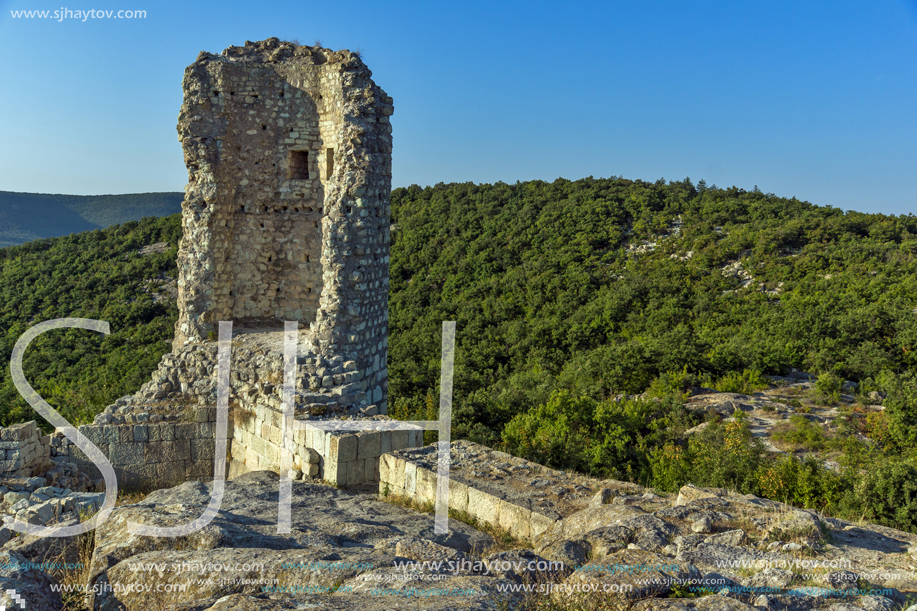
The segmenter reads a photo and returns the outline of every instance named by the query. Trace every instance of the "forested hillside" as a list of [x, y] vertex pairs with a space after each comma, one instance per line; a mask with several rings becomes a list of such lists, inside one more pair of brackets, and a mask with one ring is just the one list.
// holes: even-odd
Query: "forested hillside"
[[[864, 518], [905, 529], [917, 530], [917, 218], [852, 213], [755, 191], [709, 188], [703, 183], [591, 179], [487, 185], [457, 184], [394, 190], [389, 366], [394, 416], [429, 419], [436, 415], [441, 320], [458, 321], [453, 433], [550, 465], [676, 490], [685, 483], [730, 488], [858, 519]], [[686, 407], [686, 398], [706, 387], [747, 396], [773, 386], [765, 376], [786, 374], [793, 367], [819, 376], [810, 389], [790, 388], [781, 405], [794, 413], [778, 432], [788, 441], [830, 453], [836, 469], [816, 458], [773, 453], [751, 432], [743, 408], [728, 419]], [[813, 406], [828, 406], [838, 415], [825, 425], [812, 423]], [[884, 408], [866, 407], [884, 399]]]
[[[860, 515], [904, 528], [917, 528], [917, 464], [917, 217], [846, 212], [752, 190], [708, 188], [704, 183], [591, 179], [489, 185], [457, 184], [402, 188], [393, 191], [389, 361], [391, 415], [403, 418], [436, 418], [442, 320], [458, 321], [453, 433], [558, 467], [673, 489], [685, 482], [730, 487], [803, 505]], [[174, 278], [178, 215], [0, 249], [2, 360], [29, 323], [67, 315], [109, 320], [113, 331], [107, 339], [87, 331], [56, 332], [36, 341], [26, 360], [26, 373], [38, 391], [75, 423], [86, 421], [107, 404], [139, 387], [169, 347], [176, 311], [172, 300], [155, 300], [152, 280]], [[820, 376], [810, 394], [791, 401], [801, 410], [786, 437], [817, 445], [821, 434], [804, 424], [808, 402], [836, 405], [840, 413], [832, 447], [843, 476], [812, 460], [778, 459], [753, 440], [741, 419], [711, 425], [689, 439], [683, 434], [705, 418], [684, 406], [686, 398], [699, 387], [749, 394], [768, 386], [767, 375], [783, 375], [793, 367]], [[11, 385], [8, 367], [0, 373], [0, 424], [33, 417]], [[838, 399], [842, 391], [865, 405], [882, 396], [885, 411], [872, 413]], [[167, 241], [170, 251], [141, 256], [140, 246]]]
[[[74, 424], [90, 422], [93, 416], [115, 399], [138, 389], [170, 347], [177, 311], [174, 300], [161, 296], [161, 280], [174, 275], [177, 244], [181, 232], [179, 214], [163, 218], [151, 218], [64, 237], [40, 240], [0, 249], [0, 359], [5, 365], [0, 371], [0, 426], [32, 418], [44, 423], [18, 394], [10, 378], [9, 358], [16, 341], [32, 323], [66, 317], [80, 317], [108, 321], [112, 330], [109, 336], [78, 329], [49, 331], [35, 339], [24, 357], [24, 371], [32, 387]], [[169, 247], [163, 252], [140, 254], [141, 247], [165, 241]]]
[[5, 192], [0, 190], [0, 247], [19, 244], [36, 239], [60, 236], [107, 227], [116, 224], [149, 217], [160, 217], [180, 212], [183, 193], [152, 193], [90, 196], [59, 195]]
[[[456, 380], [458, 432], [492, 442], [513, 415], [545, 400], [554, 386], [599, 399], [619, 393], [641, 393], [661, 374], [687, 372], [710, 384], [731, 372], [783, 373], [790, 367], [834, 373], [851, 380], [874, 380], [883, 371], [902, 373], [917, 366], [917, 218], [852, 213], [758, 192], [692, 186], [690, 181], [668, 183], [589, 178], [585, 180], [486, 185], [458, 184], [396, 189], [392, 195], [393, 223], [390, 377], [396, 401], [415, 401], [438, 384], [440, 320], [455, 319], [458, 327]], [[744, 288], [735, 262], [753, 278]]]

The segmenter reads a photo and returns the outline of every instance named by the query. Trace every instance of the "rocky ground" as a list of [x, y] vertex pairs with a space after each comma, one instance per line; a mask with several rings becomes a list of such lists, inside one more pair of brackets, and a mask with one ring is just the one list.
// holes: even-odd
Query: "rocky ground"
[[[751, 394], [717, 392], [710, 389], [698, 389], [698, 393], [688, 399], [687, 405], [689, 409], [719, 416], [726, 420], [732, 420], [737, 411], [743, 411], [753, 436], [761, 440], [767, 449], [773, 452], [792, 453], [800, 457], [811, 454], [825, 461], [827, 465], [836, 468], [836, 463], [832, 460], [840, 453], [832, 450], [832, 441], [847, 435], [853, 435], [862, 440], [866, 439], [855, 428], [853, 420], [863, 420], [871, 413], [881, 412], [885, 408], [881, 405], [882, 396], [875, 392], [868, 404], [857, 400], [852, 383], [845, 383], [844, 391], [837, 402], [830, 404], [818, 397], [812, 381], [806, 379], [771, 377], [771, 388]], [[821, 447], [805, 444], [794, 443], [779, 439], [780, 433], [795, 428], [791, 421], [793, 416], [800, 416], [810, 422], [818, 431]], [[704, 423], [688, 431], [691, 435], [709, 425]], [[809, 376], [801, 372], [800, 376]]]
[[[50, 588], [54, 582], [84, 586], [88, 596], [64, 595], [68, 608], [188, 611], [270, 609], [530, 609], [680, 608], [774, 611], [780, 609], [840, 611], [891, 611], [909, 606], [908, 596], [917, 594], [917, 536], [886, 528], [826, 518], [754, 496], [685, 486], [679, 495], [662, 496], [629, 484], [600, 490], [587, 507], [559, 521], [534, 541], [502, 541], [453, 519], [447, 536], [434, 535], [432, 516], [385, 500], [368, 490], [343, 490], [315, 482], [293, 482], [291, 533], [278, 534], [278, 477], [270, 472], [253, 472], [227, 482], [221, 509], [211, 523], [195, 533], [178, 537], [148, 537], [128, 533], [128, 522], [169, 527], [190, 522], [205, 512], [213, 486], [194, 481], [149, 494], [142, 502], [119, 507], [95, 532], [92, 547], [79, 538], [56, 539], [15, 536], [0, 549], [0, 588], [24, 593], [30, 609], [61, 609], [61, 597]], [[79, 561], [83, 557], [86, 567], [80, 571], [38, 570], [39, 563]], [[508, 591], [530, 585], [535, 592]]]
[[[452, 458], [455, 478], [467, 475], [468, 485], [503, 486], [534, 500], [551, 492], [554, 477], [570, 484], [571, 493], [554, 500], [556, 522], [533, 541], [513, 539], [497, 529], [450, 519], [448, 536], [434, 535], [433, 517], [368, 487], [341, 489], [310, 479], [293, 482], [291, 533], [278, 533], [278, 477], [271, 472], [253, 472], [227, 482], [220, 511], [208, 525], [192, 534], [176, 537], [149, 537], [129, 533], [128, 522], [159, 526], [187, 524], [204, 513], [214, 486], [194, 481], [151, 493], [139, 503], [119, 506], [95, 532], [73, 538], [39, 538], [0, 531], [0, 608], [13, 608], [21, 598], [29, 609], [216, 611], [271, 609], [395, 610], [400, 609], [528, 609], [532, 611], [691, 609], [714, 611], [917, 611], [917, 536], [874, 525], [847, 522], [753, 496], [687, 486], [677, 495], [663, 495], [630, 483], [595, 480], [549, 470], [487, 449], [472, 454], [458, 441]], [[849, 430], [850, 415], [881, 411], [881, 396], [871, 405], [857, 404], [849, 384], [835, 406], [818, 402], [810, 379], [777, 378], [770, 389], [748, 395], [699, 390], [688, 400], [688, 408], [730, 419], [743, 412], [754, 434], [773, 452], [812, 453], [814, 449], [778, 439], [798, 414], [821, 430], [826, 441]], [[4, 525], [16, 518], [35, 524], [71, 524], [98, 509], [104, 497], [86, 475], [63, 463], [39, 477], [9, 478], [0, 483]], [[60, 595], [60, 585], [81, 590]], [[830, 449], [818, 452], [831, 465]]]
[[95, 492], [96, 484], [86, 475], [70, 464], [57, 464], [39, 476], [29, 477], [8, 477], [0, 479], [0, 520], [3, 526], [0, 530], [0, 542], [6, 542], [12, 536], [6, 526], [16, 520], [38, 525], [47, 525], [66, 515], [79, 515], [98, 511], [104, 499], [104, 492]]

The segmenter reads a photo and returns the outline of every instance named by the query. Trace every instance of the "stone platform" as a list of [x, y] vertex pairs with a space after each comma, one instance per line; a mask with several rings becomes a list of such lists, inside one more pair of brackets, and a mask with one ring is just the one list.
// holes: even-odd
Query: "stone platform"
[[[479, 521], [500, 527], [519, 539], [534, 539], [557, 521], [585, 508], [598, 491], [606, 488], [625, 492], [639, 489], [638, 485], [612, 480], [601, 480], [556, 470], [464, 440], [451, 443], [449, 479], [449, 509], [462, 512]], [[420, 448], [394, 451], [381, 457], [379, 479], [380, 493], [406, 498], [423, 505], [435, 502], [437, 482], [437, 453], [435, 444]]]

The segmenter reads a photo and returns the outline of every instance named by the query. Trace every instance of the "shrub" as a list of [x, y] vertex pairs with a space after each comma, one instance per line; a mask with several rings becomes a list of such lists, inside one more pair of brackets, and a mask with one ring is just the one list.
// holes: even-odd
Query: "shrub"
[[743, 493], [756, 493], [758, 472], [767, 459], [767, 452], [760, 441], [752, 437], [746, 422], [741, 418], [735, 421], [722, 423], [713, 422], [704, 430], [691, 436], [686, 449], [682, 450], [667, 446], [651, 452], [650, 465], [652, 473], [652, 486], [673, 492], [688, 482], [699, 486], [720, 487], [735, 489]]
[[625, 478], [634, 481], [644, 481], [650, 477], [650, 451], [680, 437], [684, 430], [698, 423], [700, 417], [687, 411], [681, 401], [674, 397], [649, 400], [641, 398], [599, 401], [587, 396], [579, 396], [564, 390], [555, 390], [546, 403], [514, 417], [503, 430], [503, 446], [506, 451], [555, 468], [577, 469], [595, 476]]
[[860, 518], [884, 524], [902, 530], [917, 533], [917, 461], [892, 457], [878, 457], [865, 469], [841, 500], [841, 510], [851, 518]]
[[695, 375], [688, 372], [687, 367], [681, 372], [668, 372], [664, 373], [652, 381], [645, 394], [650, 397], [661, 398], [671, 396], [683, 398], [690, 393], [692, 387], [700, 385], [700, 379]]
[[728, 392], [746, 394], [751, 394], [769, 387], [769, 382], [758, 370], [750, 369], [744, 369], [741, 373], [735, 372], [731, 372], [719, 379], [714, 384], [714, 388], [721, 392]]
[[893, 438], [889, 429], [888, 417], [886, 412], [872, 412], [866, 415], [866, 429], [865, 433], [868, 438], [886, 447], [893, 444]]
[[826, 467], [817, 459], [811, 456], [801, 459], [786, 455], [760, 470], [758, 477], [758, 495], [781, 501], [799, 507], [824, 509], [834, 504], [845, 484], [841, 477]]
[[[399, 420], [436, 420], [438, 416], [438, 397], [429, 389], [425, 397], [397, 397], [388, 413], [391, 418]], [[438, 435], [436, 431], [424, 431], [424, 444], [434, 443]]]
[[589, 434], [592, 421], [598, 402], [588, 397], [577, 397], [564, 390], [559, 390], [552, 393], [548, 402], [515, 417], [507, 424], [503, 432], [503, 441], [508, 451], [514, 454], [554, 468], [571, 468], [586, 471], [589, 464], [587, 449], [590, 445]]
[[691, 464], [687, 454], [681, 446], [674, 444], [668, 444], [653, 449], [650, 454], [650, 460], [652, 476], [652, 487], [662, 490], [673, 492], [678, 490], [690, 480]]
[[907, 372], [901, 375], [887, 374], [881, 377], [883, 389], [887, 394], [884, 402], [888, 425], [889, 437], [901, 448], [912, 448], [917, 442], [917, 376], [912, 372]]
[[815, 389], [817, 398], [823, 401], [833, 404], [839, 402], [843, 381], [840, 377], [830, 372], [825, 372], [820, 375], [815, 383]]
[[773, 438], [781, 442], [798, 446], [808, 450], [816, 451], [823, 449], [829, 444], [830, 440], [825, 432], [803, 415], [794, 414], [787, 425], [781, 424], [776, 427], [772, 433]]

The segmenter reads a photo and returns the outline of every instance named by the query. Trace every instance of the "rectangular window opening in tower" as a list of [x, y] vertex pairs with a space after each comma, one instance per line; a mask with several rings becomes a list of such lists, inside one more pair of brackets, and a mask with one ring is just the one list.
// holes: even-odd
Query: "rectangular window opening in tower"
[[332, 177], [334, 169], [334, 148], [327, 148], [325, 156], [326, 168], [326, 179], [330, 179]]
[[289, 155], [287, 174], [287, 178], [293, 180], [309, 180], [308, 155], [308, 151], [304, 151], [290, 150]]

